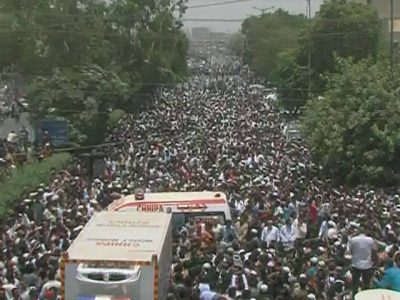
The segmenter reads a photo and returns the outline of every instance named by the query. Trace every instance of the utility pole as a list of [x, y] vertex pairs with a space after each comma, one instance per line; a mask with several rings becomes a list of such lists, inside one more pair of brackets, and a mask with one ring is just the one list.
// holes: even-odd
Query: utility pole
[[306, 0], [307, 2], [307, 8], [308, 28], [308, 65], [307, 69], [308, 75], [308, 98], [311, 98], [311, 0]]
[[390, 64], [391, 70], [393, 70], [394, 58], [394, 0], [390, 0], [390, 40]]

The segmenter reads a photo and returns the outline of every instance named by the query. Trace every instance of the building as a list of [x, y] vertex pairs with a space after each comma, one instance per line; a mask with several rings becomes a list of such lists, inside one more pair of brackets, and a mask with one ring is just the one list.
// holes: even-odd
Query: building
[[[373, 6], [377, 10], [379, 18], [381, 19], [385, 19], [389, 20], [391, 15], [391, 0], [366, 0], [367, 3]], [[400, 0], [393, 0], [394, 8], [393, 6], [394, 17], [395, 19], [399, 19], [400, 21]]]
[[221, 42], [228, 42], [232, 36], [231, 34], [223, 32], [213, 32], [213, 30], [210, 34], [210, 38], [212, 41]]
[[[365, 0], [376, 9], [378, 13], [379, 18], [383, 21], [383, 26], [387, 28], [387, 32], [390, 32], [391, 7], [391, 0]], [[393, 5], [394, 27], [394, 39], [399, 42], [400, 38], [400, 0], [393, 0]]]

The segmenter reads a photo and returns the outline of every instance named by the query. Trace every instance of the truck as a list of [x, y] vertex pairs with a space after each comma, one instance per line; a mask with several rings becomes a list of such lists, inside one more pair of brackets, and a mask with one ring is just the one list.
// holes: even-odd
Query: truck
[[90, 299], [133, 300], [163, 300], [167, 297], [170, 280], [170, 265], [172, 261], [172, 246], [173, 248], [171, 213], [167, 212], [163, 213], [117, 212], [103, 211], [94, 214], [62, 257], [61, 266], [61, 280], [60, 298], [64, 300], [86, 300]]

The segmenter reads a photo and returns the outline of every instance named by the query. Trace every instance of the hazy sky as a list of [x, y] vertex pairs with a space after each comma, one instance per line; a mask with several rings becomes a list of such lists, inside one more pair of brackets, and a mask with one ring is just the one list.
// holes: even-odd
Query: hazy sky
[[[260, 14], [260, 10], [257, 9], [274, 7], [274, 9], [281, 8], [285, 9], [292, 13], [306, 13], [306, 0], [250, 0], [245, 2], [228, 4], [220, 6], [216, 6], [204, 8], [198, 8], [188, 9], [184, 18], [191, 19], [235, 19], [243, 19], [250, 15], [255, 15]], [[202, 27], [204, 26], [209, 27], [216, 31], [235, 32], [239, 30], [242, 22], [217, 22], [201, 21], [203, 22], [186, 21], [185, 24], [188, 28], [195, 27]], [[188, 6], [192, 6], [229, 1], [230, 0], [189, 0]], [[313, 13], [318, 10], [319, 6], [322, 4], [323, 0], [311, 0], [311, 4]]]

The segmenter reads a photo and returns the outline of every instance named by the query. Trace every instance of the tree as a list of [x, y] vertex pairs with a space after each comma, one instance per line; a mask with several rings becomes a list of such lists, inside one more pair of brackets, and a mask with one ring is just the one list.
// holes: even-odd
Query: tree
[[38, 77], [32, 84], [30, 94], [31, 114], [35, 117], [62, 117], [68, 120], [72, 128], [71, 132], [75, 133], [75, 140], [81, 143], [94, 144], [102, 141], [111, 108], [118, 106], [118, 102], [122, 102], [130, 97], [133, 93], [127, 78], [120, 78], [116, 72], [105, 70], [96, 65], [85, 65], [76, 67], [71, 69], [55, 70], [50, 77]]
[[239, 32], [233, 34], [228, 43], [228, 46], [231, 51], [236, 55], [239, 57], [242, 57], [244, 53], [245, 37], [244, 35]]
[[304, 15], [292, 15], [281, 9], [271, 13], [264, 13], [260, 16], [253, 16], [245, 20], [242, 25], [242, 32], [245, 36], [245, 47], [243, 56], [244, 62], [248, 64], [255, 72], [270, 81], [275, 81], [278, 79], [275, 75], [279, 61], [279, 56], [281, 52], [292, 50], [298, 48], [298, 41], [300, 32], [306, 25], [306, 19]]
[[[103, 131], [104, 110], [121, 109], [127, 112], [134, 112], [140, 104], [147, 102], [159, 86], [166, 83], [171, 84], [182, 80], [187, 74], [186, 64], [188, 41], [182, 30], [181, 18], [186, 8], [184, 0], [155, 1], [151, 0], [103, 1], [93, 0], [66, 0], [62, 1], [42, 0], [0, 0], [0, 37], [2, 44], [0, 51], [0, 72], [17, 74], [22, 77], [29, 88], [28, 100], [32, 99], [35, 118], [61, 115], [67, 117], [73, 127], [87, 138], [87, 142], [98, 135], [89, 133], [89, 127], [99, 126], [92, 131], [98, 133]], [[62, 111], [76, 109], [78, 113], [66, 115]], [[6, 76], [0, 76], [1, 81]]]
[[[259, 17], [251, 17], [245, 20], [242, 26], [242, 31], [246, 37], [244, 60], [256, 73], [264, 77], [269, 81], [275, 82], [279, 89], [280, 100], [284, 107], [291, 110], [297, 110], [305, 104], [309, 97], [309, 87], [312, 94], [319, 95], [325, 90], [324, 74], [328, 72], [335, 72], [336, 64], [335, 57], [351, 57], [356, 61], [369, 57], [376, 59], [379, 47], [380, 29], [380, 22], [376, 12], [371, 6], [351, 1], [336, 0], [328, 1], [322, 5], [318, 14], [313, 18], [310, 25], [304, 15], [290, 15], [286, 12], [279, 10], [274, 13], [264, 14]], [[308, 62], [309, 52], [311, 59], [310, 81], [309, 83]]]
[[276, 72], [276, 76], [280, 79], [277, 81], [277, 85], [280, 96], [280, 104], [295, 116], [297, 116], [299, 111], [298, 111], [300, 107], [304, 106], [308, 97], [307, 80], [308, 79], [307, 68], [298, 64], [296, 61], [296, 54], [292, 51], [280, 53], [278, 57], [278, 64]]
[[325, 78], [327, 85], [327, 89], [322, 98], [310, 100], [306, 105], [305, 113], [302, 119], [302, 127], [304, 135], [312, 150], [315, 159], [323, 168], [323, 173], [351, 184], [370, 183], [384, 185], [400, 183], [400, 165], [398, 159], [400, 152], [400, 70], [395, 70], [394, 74], [388, 71], [388, 66], [383, 63], [374, 64], [372, 59], [364, 60], [354, 63], [352, 59], [339, 59], [338, 73], [332, 73]]
[[338, 0], [326, 2], [322, 4], [318, 15], [313, 19], [310, 31], [305, 31], [300, 43], [300, 48], [297, 54], [297, 63], [302, 66], [307, 66], [308, 62], [308, 52], [310, 49], [313, 85], [317, 89], [324, 89], [324, 84], [322, 74], [335, 71], [336, 63], [335, 56], [345, 58], [352, 57], [355, 62], [361, 59], [371, 57], [376, 59], [378, 53], [380, 29], [380, 22], [376, 10], [369, 5], [352, 1]]
[[6, 18], [2, 19], [0, 37], [4, 45], [0, 50], [1, 59], [0, 70], [11, 66], [17, 71], [26, 77], [50, 72], [54, 68], [61, 68], [86, 63], [96, 58], [95, 51], [105, 49], [102, 37], [102, 15], [106, 9], [104, 4], [89, 0], [79, 2], [75, 0], [57, 1], [31, 1], [23, 0], [19, 1], [9, 0], [3, 0], [0, 4], [0, 13]]

